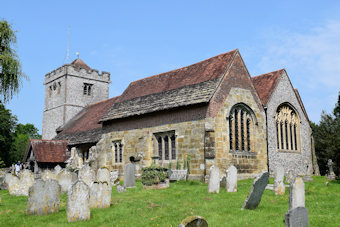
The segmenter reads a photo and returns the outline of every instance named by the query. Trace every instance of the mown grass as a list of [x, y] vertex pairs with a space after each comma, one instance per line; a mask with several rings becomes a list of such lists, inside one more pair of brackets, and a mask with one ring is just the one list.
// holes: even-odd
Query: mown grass
[[[67, 198], [65, 194], [61, 196], [60, 213], [41, 216], [26, 216], [25, 212], [27, 197], [21, 197], [10, 196], [7, 191], [0, 191], [2, 202], [0, 206], [0, 226], [115, 226], [177, 226], [186, 217], [192, 215], [199, 215], [205, 217], [210, 226], [285, 226], [284, 218], [289, 206], [289, 188], [284, 196], [276, 196], [271, 190], [265, 190], [260, 204], [256, 210], [241, 210], [242, 204], [247, 196], [253, 180], [243, 180], [238, 182], [238, 193], [228, 193], [221, 189], [219, 194], [207, 194], [207, 185], [199, 182], [183, 182], [171, 183], [170, 188], [159, 190], [144, 190], [140, 182], [137, 182], [137, 188], [129, 189], [124, 193], [118, 193], [113, 187], [111, 207], [106, 209], [91, 209], [91, 220], [86, 222], [68, 223], [66, 219]], [[314, 177], [314, 182], [306, 182], [306, 206], [309, 212], [310, 226], [340, 226], [340, 181], [330, 181], [327, 187], [325, 177]]]

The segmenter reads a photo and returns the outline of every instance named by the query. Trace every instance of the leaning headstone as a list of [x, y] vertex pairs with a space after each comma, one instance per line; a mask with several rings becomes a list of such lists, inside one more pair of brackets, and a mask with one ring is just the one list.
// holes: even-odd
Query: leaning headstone
[[[119, 175], [117, 170], [113, 171], [110, 171], [110, 182], [112, 186], [117, 185], [117, 182], [116, 184]], [[119, 179], [118, 182], [119, 184]]]
[[31, 214], [42, 215], [51, 213], [55, 213], [59, 211], [61, 187], [56, 180], [52, 180], [44, 181], [41, 178], [35, 181], [32, 187], [30, 187], [29, 192], [27, 203], [26, 212], [27, 215], [33, 215]]
[[120, 193], [127, 191], [125, 190], [127, 189], [123, 186], [119, 185], [117, 187], [117, 192]]
[[286, 227], [309, 227], [309, 223], [308, 210], [304, 207], [297, 207], [293, 209], [290, 209], [285, 216], [285, 221]]
[[90, 197], [90, 192], [89, 187], [85, 182], [81, 181], [76, 181], [72, 186], [68, 192], [67, 203], [67, 218], [68, 222], [71, 222], [83, 220], [89, 220], [90, 218], [90, 205], [89, 201]]
[[45, 170], [41, 173], [41, 177], [44, 181], [51, 180], [49, 179], [55, 180], [56, 178], [56, 174], [55, 174], [50, 170]]
[[90, 208], [105, 208], [110, 207], [111, 200], [111, 196], [112, 188], [109, 184], [108, 182], [95, 182], [91, 185], [90, 190]]
[[58, 173], [57, 177], [56, 177], [59, 184], [60, 184], [62, 193], [63, 192], [67, 192], [70, 189], [72, 185], [76, 180], [77, 179], [73, 179], [72, 173], [66, 169], [64, 169], [59, 173]]
[[275, 170], [274, 185], [274, 190], [276, 195], [284, 195], [285, 193], [284, 176], [284, 168], [282, 166], [278, 166]]
[[302, 178], [301, 177], [297, 177], [291, 182], [290, 186], [289, 205], [289, 209], [293, 209], [297, 207], [305, 207], [305, 185]]
[[291, 183], [291, 181], [295, 178], [295, 174], [294, 170], [288, 170], [286, 178], [286, 183]]
[[79, 180], [81, 180], [85, 182], [88, 186], [92, 186], [90, 185], [95, 181], [96, 177], [96, 172], [88, 165], [84, 165], [79, 171], [78, 176]]
[[97, 180], [95, 181], [99, 182], [103, 182], [102, 183], [106, 182], [106, 183], [110, 184], [110, 171], [106, 168], [101, 168], [97, 170]]
[[208, 223], [207, 222], [203, 217], [199, 216], [190, 216], [186, 218], [185, 218], [178, 227], [208, 227]]
[[133, 163], [129, 163], [124, 166], [124, 186], [128, 188], [131, 187], [135, 187], [135, 165]]
[[219, 193], [220, 185], [220, 176], [219, 169], [218, 167], [213, 165], [213, 166], [210, 167], [209, 181], [208, 184], [208, 193]]
[[229, 192], [237, 192], [237, 168], [235, 166], [231, 165], [227, 170], [226, 173], [226, 191]]
[[333, 164], [334, 164], [331, 159], [329, 159], [327, 165], [329, 169], [329, 171], [327, 177], [328, 180], [335, 180], [336, 178], [336, 176], [333, 169]]
[[250, 191], [247, 198], [244, 203], [242, 207], [242, 209], [256, 209], [259, 204], [261, 200], [263, 192], [264, 192], [265, 188], [269, 181], [269, 173], [267, 172], [262, 172], [254, 181], [253, 183]]

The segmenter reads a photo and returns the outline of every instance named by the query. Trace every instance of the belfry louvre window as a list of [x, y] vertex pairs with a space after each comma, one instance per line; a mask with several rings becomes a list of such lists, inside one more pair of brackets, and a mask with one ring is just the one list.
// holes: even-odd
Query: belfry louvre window
[[154, 135], [158, 144], [156, 146], [158, 150], [157, 153], [160, 161], [161, 160], [176, 160], [177, 158], [176, 142], [175, 140], [176, 136], [175, 135], [175, 131], [170, 131], [166, 132], [156, 133]]
[[275, 115], [276, 131], [276, 144], [278, 150], [285, 151], [297, 151], [299, 146], [299, 134], [300, 122], [298, 117], [296, 113], [289, 105], [285, 104], [280, 106], [279, 107]]
[[248, 152], [252, 151], [252, 137], [254, 124], [252, 119], [251, 112], [250, 108], [242, 104], [236, 104], [232, 109], [230, 113], [228, 118], [229, 124], [229, 141], [230, 141], [229, 145], [231, 151], [248, 151]]
[[112, 147], [114, 154], [115, 159], [115, 163], [122, 163], [123, 155], [123, 146], [121, 142], [122, 141], [113, 141], [112, 143]]
[[93, 88], [92, 90], [93, 84], [84, 83], [83, 90], [83, 95], [91, 96], [92, 94], [92, 92]]

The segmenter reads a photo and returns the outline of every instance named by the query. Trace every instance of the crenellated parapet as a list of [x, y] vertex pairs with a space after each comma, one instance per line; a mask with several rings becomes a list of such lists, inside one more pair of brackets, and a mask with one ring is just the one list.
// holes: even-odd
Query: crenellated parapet
[[98, 69], [91, 69], [87, 70], [86, 68], [80, 67], [70, 64], [66, 64], [46, 74], [45, 77], [44, 85], [45, 85], [61, 77], [66, 75], [70, 75], [98, 81], [102, 82], [111, 83], [110, 78], [110, 73], [108, 72], [102, 71], [100, 74]]

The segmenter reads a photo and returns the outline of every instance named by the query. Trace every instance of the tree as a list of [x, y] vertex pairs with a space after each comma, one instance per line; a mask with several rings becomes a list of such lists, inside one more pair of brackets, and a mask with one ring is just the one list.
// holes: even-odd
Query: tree
[[0, 101], [6, 103], [12, 98], [14, 94], [17, 94], [22, 83], [22, 78], [28, 79], [26, 75], [22, 71], [21, 64], [19, 59], [16, 53], [16, 51], [13, 47], [16, 43], [16, 38], [15, 31], [13, 31], [11, 27], [5, 19], [0, 22]]
[[333, 169], [338, 176], [340, 173], [340, 93], [339, 91], [338, 101], [336, 104], [332, 114], [328, 114], [323, 111], [321, 115], [321, 119], [318, 125], [313, 123], [312, 124], [312, 128], [315, 141], [315, 149], [316, 153], [321, 174], [326, 174], [328, 171], [327, 163], [328, 159], [332, 159], [335, 164]]
[[5, 163], [7, 166], [9, 163], [9, 153], [11, 149], [12, 144], [14, 140], [15, 134], [14, 135], [16, 125], [17, 123], [17, 117], [12, 115], [10, 110], [6, 109], [4, 105], [0, 102], [0, 157]]

